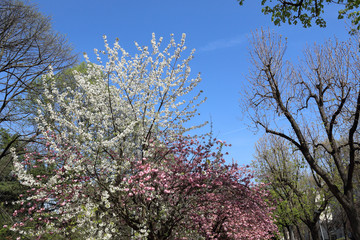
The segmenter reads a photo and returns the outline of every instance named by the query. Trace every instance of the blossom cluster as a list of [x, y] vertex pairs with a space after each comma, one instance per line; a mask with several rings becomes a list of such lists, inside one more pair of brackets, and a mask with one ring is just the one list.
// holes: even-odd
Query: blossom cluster
[[[39, 102], [38, 127], [43, 136], [44, 146], [40, 151], [29, 153], [23, 158], [19, 158], [13, 153], [15, 170], [19, 181], [29, 189], [19, 200], [20, 208], [12, 214], [19, 220], [10, 228], [30, 238], [48, 237], [55, 235], [67, 238], [74, 235], [82, 239], [264, 239], [277, 230], [271, 217], [271, 207], [264, 199], [267, 193], [252, 186], [250, 171], [236, 165], [226, 165], [221, 152], [226, 143], [214, 140], [203, 143], [184, 134], [187, 130], [202, 126], [186, 128], [185, 124], [196, 114], [198, 105], [204, 101], [199, 99], [201, 91], [193, 97], [191, 93], [200, 81], [200, 76], [190, 80], [190, 62], [193, 52], [186, 59], [181, 56], [185, 49], [185, 35], [177, 45], [172, 37], [164, 50], [160, 51], [161, 38], [157, 41], [154, 34], [151, 43], [152, 51], [136, 44], [139, 53], [132, 57], [116, 42], [110, 49], [105, 36], [105, 51], [96, 51], [99, 64], [88, 62], [86, 72], [74, 72], [75, 83], [64, 90], [56, 87], [56, 77], [51, 73], [44, 77], [44, 95]], [[107, 56], [108, 61], [104, 64], [101, 55]], [[214, 144], [218, 146], [219, 150], [213, 151]]]
[[[40, 236], [49, 233], [67, 236], [80, 231], [84, 236], [105, 239], [127, 238], [140, 239], [167, 239], [171, 237], [178, 239], [192, 239], [196, 236], [205, 239], [262, 239], [270, 236], [276, 229], [271, 216], [272, 208], [266, 200], [267, 193], [251, 183], [252, 175], [248, 168], [240, 167], [236, 164], [226, 165], [220, 149], [226, 144], [219, 141], [211, 140], [202, 144], [197, 140], [186, 138], [180, 136], [175, 140], [160, 142], [152, 139], [149, 144], [146, 157], [140, 158], [134, 156], [126, 159], [128, 166], [115, 171], [100, 167], [92, 172], [76, 172], [76, 164], [89, 164], [89, 159], [69, 144], [60, 152], [55, 152], [49, 147], [48, 154], [40, 159], [51, 164], [55, 157], [57, 166], [52, 168], [52, 173], [35, 178], [35, 187], [28, 190], [28, 194], [22, 197], [21, 204], [22, 208], [14, 212], [14, 215], [22, 215], [20, 222], [14, 224], [13, 228], [24, 232], [30, 224], [33, 228], [25, 233], [31, 236]], [[213, 145], [221, 147], [216, 152], [212, 151]], [[25, 159], [36, 158], [33, 153]], [[29, 165], [29, 160], [24, 160], [23, 165]]]

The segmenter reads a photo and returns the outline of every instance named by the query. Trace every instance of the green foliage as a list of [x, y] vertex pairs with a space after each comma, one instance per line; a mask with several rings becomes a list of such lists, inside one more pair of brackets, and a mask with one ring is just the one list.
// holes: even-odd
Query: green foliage
[[8, 156], [7, 156], [9, 152], [8, 149], [11, 142], [15, 140], [16, 136], [10, 134], [8, 129], [0, 128], [0, 154], [1, 152], [0, 163], [1, 168], [0, 171], [0, 181], [7, 179], [12, 169], [11, 162]]
[[[274, 24], [278, 26], [283, 23], [294, 24], [301, 23], [305, 28], [310, 27], [315, 23], [317, 25], [321, 27], [326, 27], [326, 22], [323, 17], [325, 5], [334, 4], [341, 5], [345, 7], [338, 11], [338, 19], [349, 18], [354, 27], [351, 31], [353, 34], [356, 30], [360, 30], [360, 11], [356, 11], [360, 5], [360, 0], [339, 0], [335, 1], [331, 0], [295, 0], [297, 1], [292, 0], [284, 1], [280, 0], [274, 1], [275, 3], [271, 0], [262, 0], [261, 5], [263, 6], [262, 11], [265, 15], [270, 14], [271, 16], [271, 20]], [[245, 0], [238, 0], [239, 4], [242, 6]]]
[[[0, 239], [14, 239], [13, 231], [10, 231], [10, 227], [13, 223], [12, 215], [13, 211], [19, 206], [14, 205], [13, 202], [18, 200], [19, 195], [25, 191], [25, 189], [17, 180], [12, 174], [13, 167], [11, 157], [8, 148], [10, 143], [14, 142], [11, 146], [16, 147], [20, 146], [15, 135], [11, 134], [9, 130], [0, 127], [0, 152], [2, 152], [2, 156], [0, 159], [0, 217]], [[2, 227], [5, 225], [9, 226], [6, 228]]]
[[[12, 203], [17, 200], [18, 200], [19, 194], [23, 193], [26, 189], [18, 183], [20, 182], [14, 181], [0, 181], [0, 239], [13, 239], [13, 238], [9, 236], [13, 236], [13, 232], [9, 230], [12, 225], [15, 222], [12, 218], [12, 214], [14, 210], [18, 208], [18, 206]], [[2, 227], [5, 225], [9, 226], [6, 228]]]
[[302, 226], [305, 224], [309, 227], [316, 224], [319, 218], [321, 212], [323, 212], [328, 204], [331, 196], [326, 188], [316, 175], [313, 175], [305, 165], [304, 159], [292, 146], [281, 139], [270, 135], [260, 139], [256, 147], [256, 151], [255, 160], [252, 164], [257, 180], [268, 185], [271, 195], [277, 202], [274, 215], [280, 232], [290, 226]]

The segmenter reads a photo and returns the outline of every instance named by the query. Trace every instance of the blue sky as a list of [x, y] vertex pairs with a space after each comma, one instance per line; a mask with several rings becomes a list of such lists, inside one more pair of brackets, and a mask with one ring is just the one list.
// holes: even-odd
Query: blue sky
[[253, 131], [247, 127], [250, 121], [240, 112], [239, 92], [243, 91], [243, 84], [250, 67], [249, 60], [249, 45], [247, 39], [251, 32], [262, 27], [272, 29], [288, 38], [287, 58], [296, 60], [302, 53], [302, 49], [307, 45], [311, 45], [315, 42], [320, 43], [335, 36], [344, 41], [348, 36], [345, 22], [337, 19], [337, 11], [333, 8], [327, 8], [325, 18], [329, 25], [324, 29], [315, 26], [306, 30], [299, 25], [295, 26], [284, 25], [277, 27], [272, 24], [269, 16], [264, 16], [261, 12], [260, 0], [247, 0], [243, 6], [239, 6], [236, 0], [131, 0], [33, 0], [41, 12], [52, 17], [53, 28], [60, 33], [65, 34], [77, 53], [87, 52], [92, 60], [96, 60], [92, 54], [94, 48], [103, 49], [103, 42], [102, 35], [107, 35], [110, 44], [117, 37], [121, 46], [131, 53], [135, 53], [133, 45], [135, 40], [141, 45], [149, 45], [152, 33], [165, 38], [164, 43], [169, 39], [170, 34], [174, 32], [176, 40], [180, 40], [182, 32], [187, 34], [186, 42], [189, 49], [196, 49], [195, 57], [191, 64], [194, 76], [200, 71], [203, 79], [197, 90], [204, 90], [204, 95], [209, 99], [199, 108], [201, 115], [195, 122], [207, 121], [212, 118], [214, 135], [220, 139], [234, 145], [227, 150], [232, 158], [241, 164], [250, 164], [254, 151], [254, 144], [264, 132], [259, 132], [255, 135]]

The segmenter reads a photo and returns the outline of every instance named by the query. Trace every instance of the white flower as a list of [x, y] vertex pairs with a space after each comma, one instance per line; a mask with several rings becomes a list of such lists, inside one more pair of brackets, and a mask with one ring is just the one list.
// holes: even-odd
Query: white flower
[[[54, 166], [64, 169], [54, 174], [43, 183], [37, 181], [26, 171], [13, 150], [15, 172], [22, 184], [33, 187], [37, 186], [42, 189], [51, 189], [51, 194], [56, 195], [64, 194], [62, 188], [65, 182], [73, 194], [69, 202], [59, 209], [67, 213], [60, 216], [58, 221], [76, 219], [78, 228], [84, 228], [90, 239], [104, 239], [114, 237], [116, 226], [111, 226], [109, 230], [113, 235], [104, 232], [94, 220], [103, 212], [101, 219], [105, 223], [116, 222], [118, 217], [111, 207], [113, 197], [124, 193], [123, 189], [131, 189], [127, 180], [118, 182], [117, 175], [126, 173], [132, 165], [124, 156], [135, 158], [146, 154], [142, 147], [161, 130], [170, 135], [183, 133], [188, 130], [182, 125], [192, 118], [196, 111], [196, 107], [204, 101], [199, 99], [200, 93], [193, 96], [189, 95], [201, 80], [199, 74], [191, 80], [189, 63], [193, 57], [193, 51], [185, 58], [181, 57], [185, 48], [185, 35], [183, 35], [180, 43], [176, 44], [172, 34], [170, 42], [163, 50], [159, 49], [162, 38], [157, 41], [153, 33], [150, 47], [143, 47], [135, 43], [139, 53], [131, 57], [116, 41], [113, 48], [110, 47], [104, 34], [105, 51], [94, 50], [99, 64], [91, 63], [86, 53], [87, 72], [74, 72], [74, 87], [61, 92], [55, 83], [56, 78], [52, 72], [43, 77], [44, 97], [47, 101], [40, 102], [37, 119], [38, 126], [56, 157], [42, 158], [45, 166]], [[145, 224], [140, 232], [144, 236], [148, 235]], [[86, 190], [95, 197], [85, 199]], [[35, 198], [45, 193], [40, 191], [32, 196]], [[102, 64], [104, 55], [108, 61]], [[52, 129], [56, 129], [57, 135], [53, 135]], [[58, 213], [55, 211], [49, 215]]]

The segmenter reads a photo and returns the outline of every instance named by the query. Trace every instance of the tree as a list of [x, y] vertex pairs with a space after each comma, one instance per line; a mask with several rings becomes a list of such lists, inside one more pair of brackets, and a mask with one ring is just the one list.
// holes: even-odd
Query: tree
[[346, 213], [355, 239], [360, 239], [360, 214], [356, 194], [359, 190], [356, 181], [355, 175], [359, 157], [359, 146], [360, 84], [358, 76], [359, 66], [358, 41], [354, 38], [346, 42], [329, 41], [322, 45], [315, 45], [305, 51], [305, 58], [298, 68], [283, 60], [286, 47], [286, 42], [279, 36], [262, 30], [254, 33], [251, 43], [253, 47], [251, 51], [253, 68], [248, 78], [249, 86], [243, 97], [249, 116], [255, 125], [263, 129], [269, 134], [278, 136], [288, 141], [295, 149], [299, 150], [311, 169], [320, 176]]
[[[345, 7], [338, 12], [338, 19], [342, 19], [345, 17], [349, 18], [354, 26], [359, 30], [360, 12], [355, 10], [360, 7], [360, 1], [356, 0], [339, 0], [335, 1], [331, 0], [287, 0], [289, 1], [282, 0], [278, 0], [276, 4], [269, 4], [273, 1], [262, 0], [260, 5], [264, 6], [262, 10], [263, 14], [271, 14], [271, 19], [275, 25], [280, 25], [281, 23], [296, 24], [299, 22], [305, 27], [309, 27], [313, 24], [313, 20], [315, 20], [315, 24], [321, 27], [326, 27], [326, 22], [323, 18], [324, 10], [325, 5], [335, 4], [340, 5]], [[239, 4], [242, 6], [245, 0], [238, 0]]]
[[292, 231], [291, 226], [295, 225], [299, 231], [301, 222], [306, 225], [311, 234], [313, 240], [320, 239], [319, 232], [320, 231], [319, 224], [320, 217], [329, 205], [332, 195], [319, 177], [308, 169], [305, 165], [303, 158], [299, 152], [294, 150], [285, 140], [277, 136], [271, 135], [260, 139], [256, 146], [256, 152], [254, 164], [257, 177], [261, 182], [268, 184], [273, 197], [277, 200], [277, 224], [288, 230], [290, 237]]
[[[132, 57], [115, 42], [114, 47], [110, 48], [105, 37], [105, 43], [106, 51], [97, 51], [98, 61], [102, 61], [100, 55], [105, 55], [109, 61], [103, 66], [87, 62], [86, 72], [74, 71], [74, 85], [63, 90], [59, 89], [56, 81], [56, 77], [51, 73], [43, 78], [44, 83], [43, 87], [44, 93], [38, 102], [39, 106], [38, 126], [45, 140], [53, 144], [55, 150], [67, 152], [55, 142], [56, 140], [50, 135], [55, 134], [58, 139], [65, 139], [84, 156], [83, 161], [68, 174], [87, 173], [83, 176], [92, 179], [97, 174], [106, 169], [110, 177], [116, 177], [118, 171], [126, 170], [129, 166], [127, 158], [145, 156], [150, 139], [160, 139], [165, 132], [169, 137], [184, 133], [186, 131], [200, 126], [186, 128], [184, 124], [196, 114], [196, 106], [203, 102], [199, 98], [202, 91], [194, 96], [187, 96], [196, 86], [200, 80], [200, 76], [190, 80], [190, 70], [189, 63], [192, 58], [192, 52], [186, 59], [181, 56], [185, 48], [185, 34], [180, 43], [176, 44], [174, 38], [160, 53], [159, 49], [162, 38], [157, 41], [154, 35], [152, 41], [152, 51], [136, 44], [139, 53]], [[57, 169], [62, 169], [61, 162], [53, 167]], [[91, 162], [87, 162], [86, 158], [91, 159]], [[88, 199], [96, 203], [95, 199]], [[52, 163], [45, 165], [51, 167]]]
[[157, 42], [153, 34], [152, 45], [153, 50], [149, 52], [148, 47], [141, 47], [136, 43], [139, 53], [132, 57], [115, 42], [114, 48], [110, 48], [104, 36], [106, 51], [96, 51], [99, 60], [102, 64], [100, 54], [104, 54], [109, 60], [105, 66], [94, 64], [88, 61], [86, 73], [74, 72], [75, 86], [67, 88], [65, 92], [60, 92], [54, 81], [54, 76], [50, 73], [44, 80], [44, 98], [38, 103], [42, 110], [38, 118], [39, 126], [43, 132], [50, 130], [56, 130], [82, 148], [92, 149], [96, 155], [96, 149], [109, 149], [116, 148], [121, 152], [120, 156], [128, 151], [134, 154], [141, 154], [146, 148], [146, 142], [151, 138], [156, 138], [160, 131], [166, 133], [181, 134], [192, 129], [200, 127], [207, 123], [187, 128], [185, 124], [197, 113], [196, 107], [204, 101], [199, 99], [202, 91], [194, 96], [188, 96], [201, 80], [199, 74], [195, 79], [190, 79], [190, 68], [189, 63], [193, 57], [191, 52], [189, 57], [183, 59], [181, 54], [186, 48], [184, 34], [180, 44], [176, 44], [173, 38], [168, 46], [161, 53], [159, 49], [162, 38]]
[[[0, 158], [0, 213], [0, 226], [6, 225], [10, 225], [14, 223], [12, 215], [13, 211], [18, 207], [12, 203], [17, 200], [18, 200], [18, 196], [26, 190], [17, 180], [12, 171], [13, 170], [12, 161], [10, 160], [11, 156], [8, 156]], [[1, 129], [0, 142], [0, 148], [4, 148], [10, 144], [8, 142], [14, 139], [12, 135], [6, 129]], [[0, 238], [5, 239], [12, 239], [14, 233], [7, 229], [0, 229]], [[19, 142], [15, 142], [12, 146], [16, 146], [21, 154], [21, 147]]]
[[63, 36], [57, 33], [52, 30], [49, 17], [42, 16], [34, 6], [26, 5], [22, 2], [17, 0], [5, 0], [0, 2], [0, 126], [6, 129], [10, 129], [14, 135], [14, 141], [9, 141], [10, 145], [5, 147], [0, 153], [0, 159], [8, 154], [9, 146], [23, 135], [29, 136], [28, 128], [24, 126], [24, 132], [21, 131], [22, 127], [20, 121], [28, 116], [27, 111], [19, 111], [15, 102], [24, 99], [24, 93], [30, 91], [39, 92], [32, 83], [43, 74], [47, 72], [51, 65], [54, 71], [60, 70], [72, 65], [76, 61], [76, 57], [72, 53], [72, 49]]
[[24, 153], [25, 146], [36, 139], [36, 129], [30, 121], [34, 117], [32, 110], [24, 107], [32, 100], [29, 97], [31, 92], [33, 97], [37, 98], [41, 92], [41, 88], [34, 83], [41, 75], [47, 72], [51, 65], [55, 71], [61, 70], [70, 66], [76, 61], [76, 57], [72, 52], [71, 46], [67, 43], [65, 38], [61, 35], [52, 30], [49, 17], [43, 16], [34, 6], [25, 4], [21, 1], [15, 0], [4, 0], [0, 2], [0, 139], [1, 143], [0, 150], [0, 196], [1, 225], [13, 222], [9, 213], [12, 207], [10, 203], [18, 199], [18, 193], [25, 189], [19, 185], [17, 180], [11, 175], [12, 163], [9, 149], [14, 146], [17, 150], [18, 154]]
[[[0, 226], [6, 225], [11, 226], [15, 221], [12, 215], [13, 211], [19, 207], [11, 203], [19, 201], [19, 195], [24, 193], [27, 189], [22, 186], [13, 174], [13, 163], [10, 154], [8, 154], [10, 146], [14, 147], [18, 155], [22, 156], [27, 152], [40, 152], [43, 147], [42, 144], [45, 144], [40, 138], [35, 135], [33, 138], [27, 139], [16, 137], [8, 130], [2, 129], [0, 136], [0, 149], [8, 149], [4, 152], [8, 153], [0, 159], [0, 166], [3, 166], [0, 170]], [[26, 127], [36, 129], [36, 124], [33, 119], [36, 115], [39, 108], [38, 100], [46, 101], [45, 100], [41, 93], [43, 90], [42, 83], [42, 79], [38, 77], [32, 84], [33, 88], [37, 89], [37, 91], [28, 91], [23, 93], [23, 97], [14, 103], [14, 108], [19, 110], [21, 112], [26, 112], [28, 115]], [[64, 92], [68, 88], [74, 88], [74, 80], [73, 71], [76, 71], [80, 73], [86, 73], [86, 63], [82, 63], [71, 68], [65, 69], [57, 73], [54, 80], [56, 87], [60, 92]], [[17, 238], [9, 236], [14, 234], [10, 231], [0, 231], [0, 238]], [[38, 168], [36, 172], [42, 171], [43, 174], [47, 174], [47, 171], [43, 171]], [[9, 145], [9, 141], [13, 141], [15, 142]]]
[[[98, 165], [96, 174], [89, 175], [86, 171], [73, 173], [79, 165], [85, 163], [89, 164], [92, 160], [82, 154], [66, 140], [53, 135], [54, 139], [61, 151], [54, 150], [54, 142], [49, 143], [48, 155], [38, 157], [37, 153], [28, 154], [23, 164], [27, 166], [17, 165], [18, 173], [23, 183], [31, 184], [32, 188], [21, 200], [21, 206], [13, 215], [24, 215], [13, 225], [14, 229], [21, 230], [33, 237], [49, 233], [67, 238], [73, 232], [80, 232], [88, 238], [101, 239], [224, 239], [264, 239], [270, 237], [276, 228], [271, 216], [271, 206], [266, 200], [268, 193], [259, 186], [251, 184], [251, 172], [247, 169], [234, 164], [226, 166], [221, 149], [224, 144], [220, 141], [201, 144], [197, 140], [180, 137], [173, 141], [160, 142], [151, 141], [145, 157], [130, 156], [126, 159], [127, 169], [119, 168], [117, 172], [103, 165]], [[42, 163], [61, 166], [61, 168], [55, 167], [52, 177], [39, 174], [33, 177], [24, 171]], [[105, 160], [117, 157], [115, 152]], [[221, 150], [212, 151], [213, 144]], [[56, 158], [56, 162], [50, 160]]]

